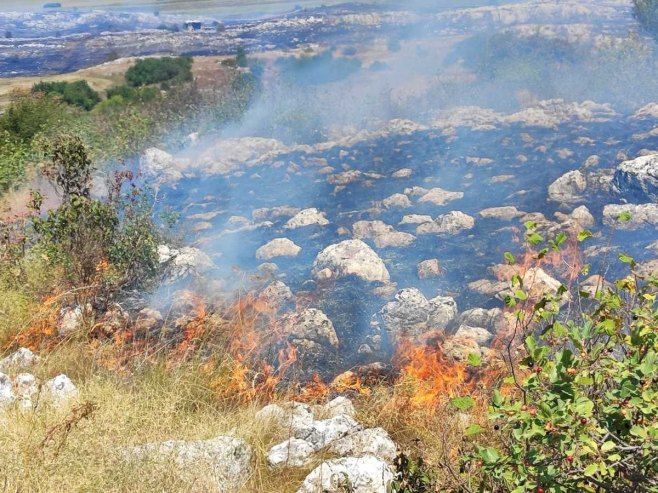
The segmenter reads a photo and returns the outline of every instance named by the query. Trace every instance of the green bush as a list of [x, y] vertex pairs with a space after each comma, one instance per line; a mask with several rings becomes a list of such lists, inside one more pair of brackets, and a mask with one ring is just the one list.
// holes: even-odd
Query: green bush
[[20, 96], [13, 101], [7, 109], [0, 117], [0, 131], [5, 131], [13, 137], [25, 143], [29, 142], [39, 133], [50, 127], [60, 115], [60, 105], [55, 101], [50, 98], [39, 95]]
[[106, 91], [107, 99], [110, 99], [116, 96], [120, 96], [125, 102], [149, 102], [154, 100], [160, 95], [160, 91], [155, 87], [144, 87], [138, 88], [125, 85], [121, 85], [110, 88]]
[[139, 61], [127, 70], [125, 77], [129, 85], [135, 87], [165, 82], [174, 83], [188, 82], [192, 80], [192, 59], [189, 57], [178, 57], [148, 58]]
[[653, 36], [658, 36], [658, 0], [633, 0], [634, 7], [633, 12], [634, 16], [645, 30]]
[[[124, 194], [123, 185], [133, 179], [129, 172], [117, 173], [109, 185], [109, 195], [105, 201], [91, 197], [91, 191], [93, 166], [84, 143], [77, 137], [64, 135], [52, 141], [48, 150], [51, 161], [45, 169], [45, 173], [62, 197], [62, 203], [58, 208], [49, 210], [45, 215], [37, 215], [33, 220], [34, 239], [36, 251], [46, 258], [50, 267], [61, 269], [72, 288], [85, 288], [85, 293], [106, 299], [113, 293], [125, 288], [145, 287], [153, 280], [158, 270], [157, 251], [159, 235], [146, 203], [146, 197], [134, 186]], [[39, 203], [38, 199], [35, 208], [38, 213]]]
[[100, 101], [100, 97], [97, 92], [90, 87], [86, 80], [71, 82], [39, 82], [32, 87], [32, 93], [57, 94], [61, 96], [62, 100], [69, 104], [83, 109], [88, 111], [94, 108]]
[[[658, 329], [658, 278], [639, 274], [634, 259], [620, 254], [620, 261], [629, 265], [630, 273], [609, 287], [602, 284], [593, 296], [581, 291], [579, 305], [585, 307], [577, 317], [562, 317], [560, 311], [567, 288], [531, 301], [521, 278], [515, 277], [515, 293], [507, 298], [507, 305], [516, 308], [517, 333], [523, 336], [523, 359], [517, 360], [509, 350], [506, 360], [512, 364], [506, 392], [494, 392], [490, 414], [500, 435], [500, 446], [481, 445], [468, 460], [481, 466], [483, 475], [480, 491], [523, 492], [658, 492]], [[561, 235], [546, 248], [539, 251], [536, 257], [540, 258], [551, 249], [559, 250], [566, 237]], [[530, 222], [527, 238], [535, 244], [543, 241]], [[585, 240], [591, 234], [584, 232], [579, 235], [579, 240]]]
[[16, 185], [23, 178], [26, 167], [26, 163], [29, 157], [29, 146], [13, 137], [7, 130], [0, 132], [0, 193], [5, 192]]

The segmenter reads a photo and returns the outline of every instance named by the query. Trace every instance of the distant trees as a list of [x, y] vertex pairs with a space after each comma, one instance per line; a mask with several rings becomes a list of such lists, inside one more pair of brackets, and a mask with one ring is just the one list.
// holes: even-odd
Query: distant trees
[[32, 93], [55, 94], [61, 96], [62, 100], [69, 104], [83, 109], [89, 111], [95, 107], [101, 100], [99, 94], [90, 87], [86, 80], [71, 82], [39, 82], [32, 87]]
[[151, 58], [140, 60], [133, 66], [128, 69], [125, 76], [127, 83], [131, 86], [136, 87], [165, 82], [169, 84], [173, 84], [192, 81], [192, 59], [188, 56], [175, 57]]
[[653, 36], [658, 36], [658, 0], [633, 0], [634, 8], [633, 10], [634, 16], [645, 30]]

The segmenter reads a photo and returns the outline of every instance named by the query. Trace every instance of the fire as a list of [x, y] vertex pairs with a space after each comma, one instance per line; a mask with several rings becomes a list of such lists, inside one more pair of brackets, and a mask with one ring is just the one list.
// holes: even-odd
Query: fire
[[476, 388], [472, 373], [464, 363], [450, 360], [443, 352], [439, 343], [415, 344], [409, 340], [402, 340], [398, 345], [397, 352], [394, 361], [400, 372], [398, 383], [409, 387], [409, 395], [405, 396], [404, 404], [414, 409], [422, 409], [431, 413], [442, 403], [453, 397], [470, 393]]

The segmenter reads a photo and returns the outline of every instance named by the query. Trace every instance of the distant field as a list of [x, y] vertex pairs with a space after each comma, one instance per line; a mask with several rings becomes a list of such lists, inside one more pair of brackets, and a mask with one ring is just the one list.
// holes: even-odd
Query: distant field
[[[126, 0], [122, 1], [114, 0], [62, 0], [63, 8], [86, 8], [115, 9], [151, 12], [155, 10], [166, 13], [221, 15], [226, 16], [236, 15], [279, 12], [293, 9], [295, 5], [306, 7], [344, 3], [345, 0], [221, 0]], [[48, 0], [1, 0], [0, 5], [0, 10], [9, 10], [40, 9]], [[385, 0], [366, 0], [362, 3], [385, 3]]]

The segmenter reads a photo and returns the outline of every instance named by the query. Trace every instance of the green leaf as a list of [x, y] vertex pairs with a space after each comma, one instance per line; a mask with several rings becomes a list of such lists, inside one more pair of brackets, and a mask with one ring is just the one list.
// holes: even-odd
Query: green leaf
[[476, 424], [472, 424], [466, 428], [465, 432], [465, 436], [470, 437], [481, 433], [485, 430], [482, 427]]
[[628, 264], [632, 267], [636, 265], [635, 261], [631, 256], [621, 253], [618, 257], [621, 262]]
[[507, 261], [509, 265], [514, 265], [516, 262], [514, 255], [511, 252], [507, 251], [504, 253], [504, 257], [506, 261]]
[[632, 219], [632, 215], [630, 212], [626, 211], [624, 211], [617, 216], [617, 220], [621, 222], [627, 222], [631, 220]]
[[601, 447], [601, 451], [603, 452], [607, 452], [613, 450], [616, 446], [615, 442], [611, 441], [606, 441]]
[[584, 231], [579, 232], [577, 236], [577, 240], [578, 242], [582, 242], [592, 237], [593, 235], [591, 231], [587, 230], [582, 230]]
[[480, 456], [485, 463], [490, 464], [497, 462], [500, 458], [500, 456], [496, 449], [489, 447], [484, 447], [479, 450]]
[[450, 401], [451, 405], [458, 409], [462, 411], [468, 411], [474, 406], [475, 402], [472, 398], [468, 396], [460, 397], [455, 398]]
[[540, 235], [536, 233], [530, 233], [532, 234], [528, 234], [527, 238], [528, 242], [532, 245], [536, 245], [542, 242], [544, 238]]
[[593, 477], [597, 472], [598, 470], [598, 465], [596, 463], [588, 465], [585, 469], [583, 473], [587, 476]]
[[480, 355], [476, 353], [470, 353], [467, 358], [468, 364], [475, 367], [480, 366], [482, 361]]
[[492, 402], [493, 406], [498, 408], [502, 406], [503, 402], [503, 400], [502, 396], [498, 390], [494, 390], [492, 398]]

